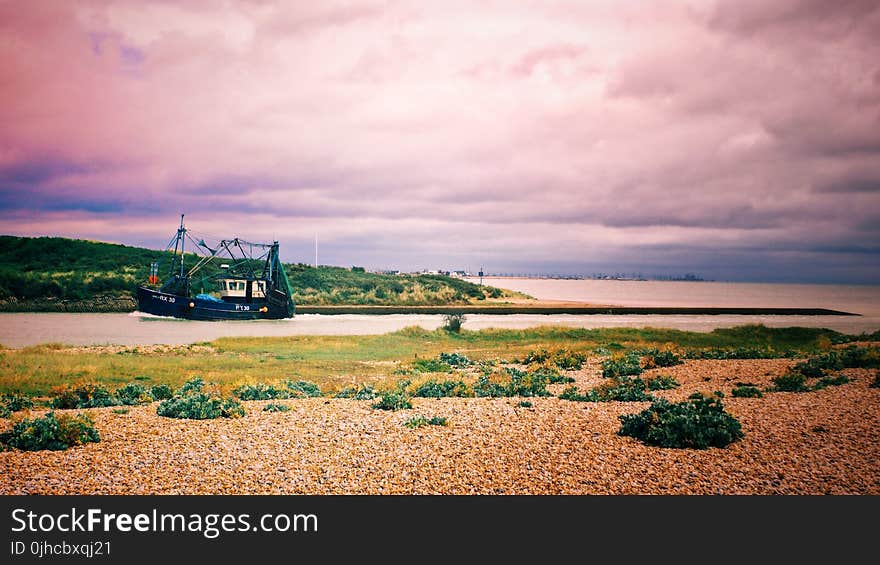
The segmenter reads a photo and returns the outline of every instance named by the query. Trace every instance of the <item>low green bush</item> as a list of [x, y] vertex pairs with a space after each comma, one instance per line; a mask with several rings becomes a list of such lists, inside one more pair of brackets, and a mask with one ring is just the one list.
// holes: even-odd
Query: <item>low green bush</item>
[[642, 373], [641, 360], [637, 354], [630, 352], [619, 358], [610, 358], [602, 362], [602, 375], [606, 378], [614, 378], [626, 376], [636, 376]]
[[494, 372], [490, 375], [483, 375], [479, 377], [473, 388], [476, 397], [512, 397], [516, 396], [529, 397], [547, 396], [551, 395], [546, 389], [549, 380], [546, 375], [539, 372], [528, 372], [514, 368], [508, 367], [500, 371]]
[[386, 391], [381, 394], [376, 402], [371, 405], [374, 409], [390, 410], [393, 411], [412, 408], [410, 397], [403, 392], [399, 391]]
[[466, 367], [472, 364], [472, 361], [462, 354], [456, 353], [440, 353], [437, 360], [452, 367]]
[[738, 386], [733, 388], [731, 393], [733, 397], [748, 398], [759, 398], [763, 397], [763, 393], [755, 386]]
[[291, 410], [290, 406], [283, 404], [273, 403], [269, 403], [264, 406], [263, 411], [272, 412], [286, 412]]
[[374, 388], [369, 385], [363, 384], [359, 386], [352, 386], [344, 388], [335, 395], [336, 398], [349, 398], [357, 400], [374, 400], [378, 395]]
[[157, 415], [167, 417], [185, 419], [213, 419], [221, 417], [232, 418], [245, 416], [245, 411], [240, 402], [233, 398], [223, 398], [218, 394], [210, 394], [204, 391], [206, 387], [203, 380], [197, 377], [186, 382], [177, 395], [161, 402], [157, 408]]
[[652, 400], [654, 397], [646, 393], [646, 383], [640, 378], [619, 377], [593, 388], [582, 395], [575, 386], [566, 388], [558, 397], [565, 400], [584, 402], [609, 402], [613, 401], [626, 402], [635, 402]]
[[136, 405], [148, 403], [153, 401], [153, 397], [151, 395], [143, 385], [138, 383], [129, 383], [117, 389], [115, 394], [119, 401], [123, 405]]
[[58, 451], [82, 444], [100, 441], [99, 433], [94, 426], [94, 422], [85, 414], [79, 414], [75, 416], [68, 414], [63, 414], [56, 416], [54, 412], [50, 412], [41, 418], [25, 419], [15, 423], [10, 431], [0, 434], [0, 442], [8, 447], [27, 451], [50, 450]]
[[583, 353], [562, 348], [553, 353], [552, 362], [560, 369], [565, 370], [580, 370], [587, 359], [587, 356]]
[[681, 364], [684, 362], [673, 351], [663, 351], [657, 353], [652, 356], [653, 365], [657, 367], [668, 367]]
[[525, 400], [521, 401], [516, 405], [519, 407], [527, 408], [531, 408], [533, 407], [533, 403], [529, 401]]
[[283, 384], [279, 385], [263, 383], [245, 384], [236, 387], [233, 391], [233, 395], [245, 401], [254, 400], [269, 400], [294, 398], [315, 397], [321, 396], [322, 394], [318, 386], [313, 383], [306, 381], [296, 381], [286, 380]]
[[292, 398], [311, 397], [319, 397], [323, 395], [319, 387], [315, 384], [311, 382], [302, 380], [296, 381], [286, 380], [284, 384], [286, 388], [289, 392]]
[[849, 376], [841, 375], [834, 375], [820, 378], [817, 383], [813, 385], [812, 390], [820, 390], [825, 388], [829, 386], [838, 386], [850, 382]]
[[880, 388], [880, 370], [878, 370], [873, 380], [869, 385], [870, 388]]
[[674, 377], [666, 375], [660, 375], [646, 380], [646, 383], [648, 389], [653, 391], [674, 389], [680, 386], [680, 385]]
[[684, 357], [691, 359], [717, 359], [721, 360], [734, 359], [764, 359], [787, 358], [797, 357], [799, 353], [793, 350], [779, 351], [771, 348], [743, 347], [737, 347], [733, 348], [707, 348], [688, 351]]
[[415, 429], [421, 427], [430, 425], [439, 426], [447, 426], [448, 424], [447, 418], [434, 416], [429, 419], [422, 416], [417, 416], [405, 421], [404, 426]]
[[159, 384], [151, 387], [150, 393], [154, 400], [164, 400], [173, 397], [173, 390], [169, 385], [165, 384]]
[[453, 369], [451, 365], [438, 359], [432, 359], [417, 359], [413, 362], [412, 367], [414, 371], [425, 373], [451, 373]]
[[664, 399], [658, 399], [652, 402], [651, 406], [640, 413], [619, 416], [621, 426], [618, 435], [634, 437], [649, 445], [663, 447], [704, 449], [710, 447], [722, 448], [744, 437], [740, 422], [734, 417], [726, 412], [720, 399], [711, 397], [701, 396], [673, 404]]
[[0, 405], [4, 406], [11, 412], [15, 412], [27, 409], [33, 408], [34, 404], [31, 398], [17, 393], [8, 393], [3, 395], [2, 399], [0, 399]]
[[12, 411], [8, 408], [6, 404], [0, 403], [0, 418], [8, 418], [12, 415]]
[[440, 381], [428, 380], [418, 386], [413, 396], [418, 397], [431, 398], [454, 397], [470, 397], [474, 395], [469, 386], [463, 381]]
[[770, 390], [778, 392], [805, 392], [810, 390], [806, 383], [807, 377], [799, 373], [789, 373], [772, 378], [773, 386]]
[[56, 389], [55, 396], [52, 401], [52, 407], [59, 409], [90, 408], [99, 407], [114, 406], [119, 404], [118, 399], [110, 393], [111, 392], [102, 385], [91, 383], [86, 383], [73, 386], [66, 386]]

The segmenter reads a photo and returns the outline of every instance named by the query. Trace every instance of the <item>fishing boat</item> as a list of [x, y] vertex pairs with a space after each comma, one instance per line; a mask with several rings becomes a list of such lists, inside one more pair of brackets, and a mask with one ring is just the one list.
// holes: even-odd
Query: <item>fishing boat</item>
[[[159, 272], [162, 261], [152, 263], [147, 284], [139, 286], [137, 291], [138, 309], [141, 313], [194, 320], [236, 320], [281, 319], [294, 317], [295, 306], [289, 282], [279, 256], [279, 242], [255, 243], [238, 238], [222, 239], [211, 248], [204, 238], [194, 239], [184, 223], [184, 215], [181, 215], [180, 226], [165, 251], [169, 253], [170, 271], [164, 282], [160, 281]], [[191, 243], [195, 251], [191, 254], [192, 266], [187, 268], [185, 264], [187, 240]]]

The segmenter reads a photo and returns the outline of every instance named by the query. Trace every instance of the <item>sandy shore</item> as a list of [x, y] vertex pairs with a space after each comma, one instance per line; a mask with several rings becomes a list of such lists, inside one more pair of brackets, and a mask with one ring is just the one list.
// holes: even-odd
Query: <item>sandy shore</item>
[[[114, 414], [111, 408], [90, 409], [103, 441], [60, 452], [0, 452], [0, 494], [255, 494], [284, 493], [323, 494], [820, 494], [880, 494], [880, 389], [867, 387], [876, 371], [849, 368], [850, 383], [810, 393], [773, 393], [754, 400], [729, 397], [736, 381], [749, 381], [765, 386], [793, 362], [786, 360], [692, 360], [681, 366], [646, 371], [645, 376], [673, 375], [683, 386], [655, 394], [679, 401], [695, 391], [724, 391], [726, 409], [740, 420], [746, 437], [724, 449], [688, 450], [647, 447], [636, 440], [617, 435], [619, 415], [641, 411], [648, 403], [580, 403], [551, 398], [530, 399], [533, 408], [518, 407], [519, 399], [413, 399], [413, 409], [391, 412], [371, 409], [369, 401], [320, 398], [284, 401], [292, 410], [281, 413], [262, 412], [263, 402], [246, 402], [247, 416], [236, 420], [190, 421], [157, 417], [155, 404], [132, 408], [128, 414]], [[591, 359], [588, 366], [574, 374], [581, 389], [600, 383], [599, 359]], [[409, 429], [401, 424], [416, 415], [447, 417], [450, 426]], [[5, 419], [0, 425], [5, 430], [12, 424]], [[557, 394], [563, 385], [550, 387]]]

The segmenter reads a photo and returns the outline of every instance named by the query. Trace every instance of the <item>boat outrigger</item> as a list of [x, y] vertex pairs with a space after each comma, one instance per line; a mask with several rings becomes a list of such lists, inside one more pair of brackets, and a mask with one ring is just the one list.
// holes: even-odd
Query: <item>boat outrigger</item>
[[[194, 241], [184, 224], [184, 215], [181, 215], [180, 226], [165, 251], [172, 251], [169, 278], [159, 287], [159, 263], [152, 263], [148, 284], [138, 287], [138, 311], [149, 314], [196, 320], [232, 320], [281, 319], [293, 317], [295, 308], [291, 288], [279, 256], [279, 245], [277, 240], [270, 244], [249, 242], [238, 238], [220, 240], [213, 249], [204, 240]], [[196, 255], [196, 262], [188, 271], [184, 264], [186, 240], [206, 252], [203, 256]]]

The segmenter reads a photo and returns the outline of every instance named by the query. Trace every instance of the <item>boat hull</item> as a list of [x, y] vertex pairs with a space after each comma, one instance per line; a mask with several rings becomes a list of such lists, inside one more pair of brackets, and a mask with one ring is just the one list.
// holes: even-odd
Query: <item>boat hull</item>
[[186, 319], [211, 321], [216, 320], [236, 320], [281, 319], [293, 317], [293, 309], [286, 304], [274, 303], [267, 300], [256, 300], [246, 303], [209, 300], [201, 298], [181, 296], [162, 292], [144, 287], [138, 287], [138, 311], [148, 314]]

